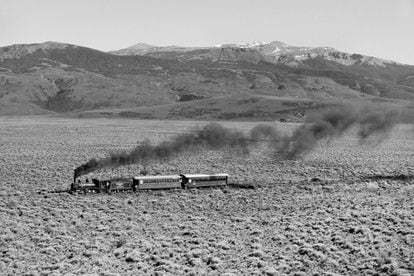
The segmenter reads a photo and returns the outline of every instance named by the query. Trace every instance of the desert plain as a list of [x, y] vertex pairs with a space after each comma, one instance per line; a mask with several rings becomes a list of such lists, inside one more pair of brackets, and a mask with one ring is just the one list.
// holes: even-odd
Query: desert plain
[[[366, 143], [360, 143], [351, 130], [341, 137], [327, 141], [321, 141], [313, 151], [297, 160], [285, 160], [263, 145], [250, 149], [250, 154], [234, 151], [231, 147], [218, 151], [201, 149], [181, 154], [165, 162], [156, 161], [100, 170], [84, 177], [134, 176], [145, 170], [149, 174], [210, 173], [229, 173], [231, 183], [252, 185], [256, 189], [245, 189], [234, 187], [207, 189], [148, 191], [133, 193], [71, 195], [66, 193], [52, 194], [47, 191], [69, 188], [73, 178], [73, 169], [91, 158], [103, 158], [110, 152], [131, 149], [146, 138], [156, 144], [196, 126], [209, 123], [197, 121], [161, 121], [122, 119], [81, 119], [32, 116], [28, 117], [0, 117], [0, 275], [254, 275], [414, 275], [414, 138], [412, 125], [397, 125], [387, 137], [374, 137]], [[225, 126], [247, 132], [258, 123], [249, 122], [221, 122]], [[299, 124], [267, 122], [286, 134], [292, 132]]]

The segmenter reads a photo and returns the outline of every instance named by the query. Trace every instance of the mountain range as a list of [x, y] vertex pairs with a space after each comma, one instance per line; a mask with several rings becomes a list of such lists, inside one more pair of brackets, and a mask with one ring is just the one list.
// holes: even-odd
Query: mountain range
[[300, 121], [307, 113], [320, 108], [346, 103], [359, 104], [368, 103], [382, 108], [395, 107], [402, 108], [407, 120], [411, 120], [414, 100], [414, 66], [402, 64], [380, 58], [342, 52], [329, 47], [296, 47], [277, 41], [265, 43], [225, 44], [212, 47], [157, 46], [141, 43], [121, 50], [106, 52], [80, 46], [55, 42], [48, 42], [37, 44], [23, 44], [0, 47], [0, 115], [65, 114], [86, 117], [90, 116], [123, 117], [165, 119], [232, 119]]

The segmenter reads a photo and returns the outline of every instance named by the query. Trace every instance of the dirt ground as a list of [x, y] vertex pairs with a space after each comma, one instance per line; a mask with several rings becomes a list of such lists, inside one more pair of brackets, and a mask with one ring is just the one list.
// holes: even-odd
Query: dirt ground
[[[107, 195], [98, 194], [80, 195], [37, 193], [42, 190], [64, 189], [69, 187], [73, 176], [73, 169], [92, 157], [99, 158], [112, 151], [131, 149], [139, 142], [147, 138], [156, 143], [206, 122], [186, 121], [156, 121], [105, 119], [73, 119], [38, 117], [0, 117], [0, 275], [414, 275], [414, 133], [411, 125], [398, 125], [388, 138], [379, 143], [375, 140], [367, 144], [360, 144], [351, 132], [339, 139], [323, 142], [310, 154], [299, 160], [282, 160], [264, 147], [252, 149], [249, 156], [232, 150], [191, 152], [164, 163], [155, 162], [99, 171], [87, 177], [134, 176], [144, 169], [151, 174], [206, 173], [230, 173], [230, 182], [254, 184], [256, 189], [225, 188], [217, 189], [152, 191]], [[224, 125], [246, 131], [252, 128], [256, 123], [229, 122]], [[278, 127], [285, 133], [291, 132], [298, 125], [277, 123]]]

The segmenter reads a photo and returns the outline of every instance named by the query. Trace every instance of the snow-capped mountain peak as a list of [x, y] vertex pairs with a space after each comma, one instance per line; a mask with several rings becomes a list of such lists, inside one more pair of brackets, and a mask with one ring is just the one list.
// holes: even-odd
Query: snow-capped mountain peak
[[[164, 52], [170, 53], [175, 52], [180, 55], [180, 59], [186, 58], [191, 59], [197, 59], [210, 58], [217, 54], [207, 53], [201, 54], [201, 56], [197, 56], [199, 53], [195, 53], [196, 56], [192, 57], [191, 54], [185, 57], [181, 55], [196, 50], [216, 51], [224, 48], [228, 56], [233, 49], [248, 49], [251, 54], [261, 56], [255, 56], [254, 60], [264, 60], [273, 63], [280, 63], [294, 67], [305, 65], [306, 62], [319, 58], [329, 61], [335, 62], [347, 66], [357, 64], [364, 64], [374, 66], [386, 66], [386, 64], [395, 64], [395, 62], [390, 61], [373, 57], [356, 54], [352, 54], [339, 51], [331, 47], [307, 47], [293, 46], [280, 41], [264, 42], [259, 42], [234, 43], [222, 44], [211, 47], [191, 47], [169, 46], [156, 46], [143, 43], [139, 43], [128, 48], [111, 52], [118, 55], [154, 55], [156, 52], [158, 57], [161, 57]], [[216, 60], [216, 58], [211, 59]]]

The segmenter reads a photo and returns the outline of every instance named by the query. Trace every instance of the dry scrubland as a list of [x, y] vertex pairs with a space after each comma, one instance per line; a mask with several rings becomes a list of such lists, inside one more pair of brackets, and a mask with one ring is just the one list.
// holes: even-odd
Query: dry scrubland
[[[0, 121], [0, 221], [0, 270], [2, 275], [139, 275], [143, 274], [162, 275], [242, 275], [414, 275], [414, 142], [412, 126], [399, 125], [389, 139], [376, 146], [362, 145], [349, 133], [344, 137], [329, 143], [323, 142], [315, 151], [298, 161], [285, 161], [269, 156], [265, 148], [254, 150], [250, 157], [228, 150], [223, 153], [201, 151], [196, 154], [188, 154], [165, 163], [148, 163], [145, 168], [150, 173], [230, 173], [232, 182], [245, 182], [257, 185], [257, 190], [248, 190], [231, 188], [200, 190], [152, 191], [133, 194], [95, 195], [37, 194], [40, 189], [61, 189], [69, 186], [74, 168], [92, 157], [103, 157], [108, 151], [130, 149], [145, 138], [158, 143], [201, 122], [164, 121], [108, 120], [103, 119], [81, 120], [73, 119], [2, 117]], [[97, 172], [99, 176], [122, 175], [137, 175], [143, 168], [142, 164]], [[412, 176], [408, 180], [370, 179], [365, 177], [374, 174], [386, 176], [402, 174]], [[225, 125], [247, 131], [256, 124], [250, 123], [225, 123]], [[280, 123], [279, 129], [289, 133], [297, 125]], [[313, 177], [319, 177], [322, 181], [309, 181]]]

